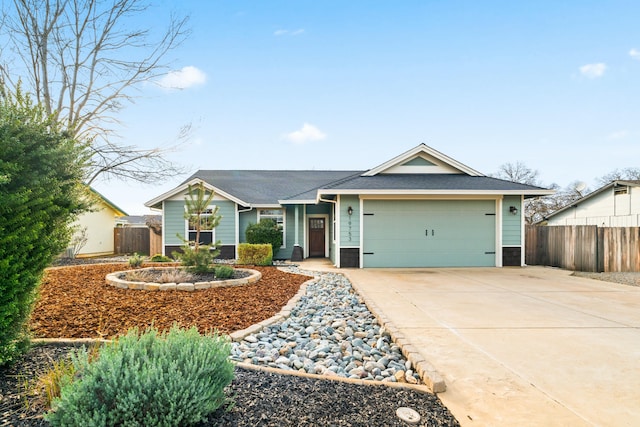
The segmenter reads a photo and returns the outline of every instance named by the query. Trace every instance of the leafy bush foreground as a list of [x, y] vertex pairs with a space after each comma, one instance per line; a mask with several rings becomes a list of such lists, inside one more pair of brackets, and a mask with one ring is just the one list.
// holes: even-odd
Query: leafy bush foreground
[[53, 399], [52, 409], [45, 418], [54, 426], [186, 426], [198, 423], [225, 403], [224, 388], [233, 380], [234, 368], [228, 357], [230, 353], [230, 344], [227, 338], [215, 332], [210, 334], [200, 335], [195, 327], [182, 329], [175, 325], [168, 332], [160, 333], [153, 327], [140, 334], [136, 327], [112, 343], [101, 348], [96, 356], [84, 349], [72, 354], [73, 374], [61, 377], [60, 397]]

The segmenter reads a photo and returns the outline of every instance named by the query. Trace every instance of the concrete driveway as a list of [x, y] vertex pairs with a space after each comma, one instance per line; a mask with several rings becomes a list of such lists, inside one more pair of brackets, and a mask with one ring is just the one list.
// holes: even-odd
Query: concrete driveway
[[640, 288], [570, 276], [570, 272], [550, 268], [527, 267], [522, 268], [426, 269], [361, 269], [339, 270], [347, 275], [356, 289], [401, 332], [436, 369], [446, 381], [447, 391], [438, 395], [463, 426], [640, 426]]

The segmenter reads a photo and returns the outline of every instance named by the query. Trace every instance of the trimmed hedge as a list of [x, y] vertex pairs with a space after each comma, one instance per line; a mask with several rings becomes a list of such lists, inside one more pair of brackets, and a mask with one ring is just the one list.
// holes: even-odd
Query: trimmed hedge
[[275, 220], [266, 217], [256, 224], [249, 224], [246, 229], [245, 233], [247, 242], [251, 244], [262, 244], [269, 243], [272, 247], [272, 255], [276, 255], [278, 251], [283, 245], [283, 233], [281, 228], [280, 228]]
[[238, 263], [241, 264], [264, 266], [272, 265], [272, 261], [273, 253], [271, 244], [259, 244], [241, 243], [238, 247]]

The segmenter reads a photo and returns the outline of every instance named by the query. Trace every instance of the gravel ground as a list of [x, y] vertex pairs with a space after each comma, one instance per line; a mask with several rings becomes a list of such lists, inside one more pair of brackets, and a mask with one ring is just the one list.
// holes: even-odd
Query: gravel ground
[[574, 272], [573, 275], [577, 277], [581, 277], [590, 278], [603, 281], [612, 282], [633, 286], [640, 286], [640, 272], [609, 272], [603, 273], [581, 272]]
[[[360, 385], [279, 374], [271, 372], [249, 370], [237, 367], [235, 377], [226, 394], [234, 400], [230, 410], [221, 408], [199, 426], [399, 426], [409, 425], [396, 417], [396, 410], [401, 407], [409, 407], [418, 412], [421, 418], [417, 426], [459, 426], [457, 421], [435, 395], [414, 390], [393, 388], [376, 385]], [[74, 347], [54, 345], [35, 346], [23, 359], [11, 368], [0, 371], [0, 426], [48, 426], [42, 417], [43, 409], [38, 403], [38, 398], [29, 392], [40, 373], [44, 372], [52, 361], [65, 356]]]

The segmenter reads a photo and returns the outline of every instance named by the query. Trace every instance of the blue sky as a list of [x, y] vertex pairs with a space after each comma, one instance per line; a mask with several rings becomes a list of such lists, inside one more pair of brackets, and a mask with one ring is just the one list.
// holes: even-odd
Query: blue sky
[[[148, 147], [171, 143], [182, 124], [194, 123], [191, 140], [173, 157], [191, 172], [200, 169], [369, 169], [423, 142], [484, 174], [496, 172], [502, 163], [521, 161], [540, 172], [541, 181], [564, 186], [579, 179], [594, 187], [594, 179], [620, 167], [640, 167], [640, 2], [636, 1], [347, 1], [204, 1], [164, 2], [144, 19], [155, 25], [172, 10], [191, 15], [192, 36], [171, 56], [174, 72], [159, 83], [183, 87], [179, 90], [150, 84], [141, 88], [137, 102], [122, 111], [120, 134], [126, 142]], [[176, 186], [186, 175], [155, 185], [99, 181], [94, 187], [130, 214], [148, 213], [142, 203]]]

